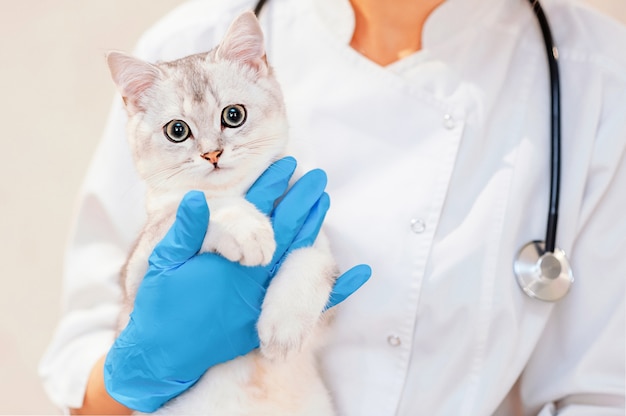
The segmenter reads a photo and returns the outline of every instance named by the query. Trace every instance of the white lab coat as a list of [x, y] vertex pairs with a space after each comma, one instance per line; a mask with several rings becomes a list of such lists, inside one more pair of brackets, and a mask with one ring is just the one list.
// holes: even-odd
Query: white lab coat
[[[516, 251], [529, 240], [544, 239], [549, 191], [549, 90], [546, 57], [539, 28], [526, 0], [448, 0], [430, 16], [423, 33], [423, 50], [385, 68], [374, 64], [349, 47], [353, 26], [352, 10], [346, 0], [270, 0], [262, 15], [269, 57], [284, 88], [290, 120], [293, 151], [303, 169], [319, 167], [327, 171], [332, 204], [325, 225], [341, 268], [364, 262], [372, 265], [373, 278], [342, 305], [321, 364], [341, 416], [512, 414], [511, 403], [522, 401], [525, 415], [614, 415], [624, 415], [626, 236], [626, 165], [626, 28], [581, 6], [557, 0], [543, 0], [559, 50], [563, 93], [563, 151], [561, 205], [557, 244], [568, 253], [576, 279], [570, 294], [556, 305], [528, 298], [519, 288], [511, 270]], [[84, 184], [74, 236], [68, 251], [64, 281], [64, 317], [40, 366], [47, 393], [58, 406], [80, 406], [90, 367], [110, 346], [119, 305], [118, 272], [143, 220], [143, 188], [133, 170], [124, 137], [124, 114], [118, 99]], [[251, 5], [251, 0], [188, 2], [158, 23], [143, 38], [135, 53], [148, 60], [166, 60], [209, 49], [217, 43], [235, 14]]]

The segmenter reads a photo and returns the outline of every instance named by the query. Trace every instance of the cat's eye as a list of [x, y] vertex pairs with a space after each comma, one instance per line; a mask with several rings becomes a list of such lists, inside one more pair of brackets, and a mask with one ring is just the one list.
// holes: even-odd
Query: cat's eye
[[222, 118], [221, 122], [224, 127], [231, 128], [235, 128], [239, 127], [245, 123], [246, 119], [246, 110], [244, 106], [239, 104], [233, 104], [235, 105], [230, 105], [224, 108], [222, 112]]
[[165, 125], [163, 129], [165, 135], [167, 139], [175, 143], [180, 143], [191, 137], [191, 130], [188, 125], [183, 120], [172, 120]]

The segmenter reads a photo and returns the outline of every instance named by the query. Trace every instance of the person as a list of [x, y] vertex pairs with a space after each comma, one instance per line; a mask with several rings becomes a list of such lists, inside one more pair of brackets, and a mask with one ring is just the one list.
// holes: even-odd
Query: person
[[[328, 175], [327, 191], [334, 202], [323, 223], [342, 271], [365, 261], [373, 270], [370, 280], [341, 305], [319, 364], [340, 415], [624, 415], [626, 220], [621, 190], [626, 189], [626, 29], [618, 23], [570, 0], [542, 0], [558, 49], [561, 72], [563, 143], [561, 202], [557, 243], [569, 256], [576, 279], [567, 295], [555, 304], [527, 297], [516, 283], [512, 263], [521, 245], [544, 236], [550, 172], [550, 113], [549, 78], [542, 35], [529, 3], [521, 0], [398, 0], [393, 3], [365, 0], [269, 0], [259, 17], [266, 37], [268, 60], [274, 67], [286, 99], [293, 153], [303, 171], [322, 168]], [[143, 219], [141, 185], [135, 176], [124, 138], [124, 114], [120, 103], [116, 103], [83, 187], [80, 209], [66, 261], [64, 315], [40, 367], [44, 385], [52, 401], [76, 414], [131, 412], [108, 395], [103, 386], [103, 360], [114, 341], [114, 325], [119, 308], [117, 275]], [[149, 30], [140, 40], [135, 54], [149, 61], [168, 60], [212, 48], [238, 13], [255, 5], [249, 0], [198, 0], [184, 3]]]

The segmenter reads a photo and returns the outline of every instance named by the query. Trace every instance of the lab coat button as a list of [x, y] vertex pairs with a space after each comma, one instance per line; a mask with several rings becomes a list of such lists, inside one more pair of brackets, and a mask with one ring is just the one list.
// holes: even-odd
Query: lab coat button
[[395, 335], [390, 335], [387, 339], [388, 344], [393, 347], [397, 347], [401, 345], [401, 340], [399, 336]]
[[444, 115], [443, 123], [444, 127], [449, 130], [450, 130], [456, 127], [456, 122], [452, 116], [453, 115], [447, 114]]
[[421, 219], [412, 219], [410, 223], [411, 228], [414, 233], [419, 234], [425, 231], [426, 227], [425, 221]]

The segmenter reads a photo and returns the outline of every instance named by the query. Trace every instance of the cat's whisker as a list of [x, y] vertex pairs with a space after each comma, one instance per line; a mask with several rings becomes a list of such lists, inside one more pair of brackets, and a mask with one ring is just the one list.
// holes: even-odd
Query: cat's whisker
[[169, 172], [172, 168], [175, 168], [181, 164], [178, 163], [170, 163], [172, 164], [165, 165], [160, 167], [160, 169], [156, 170], [149, 175], [148, 176], [149, 179], [156, 176]]
[[185, 170], [185, 165], [192, 162], [191, 158], [186, 160], [182, 162], [173, 163], [162, 167], [144, 179], [149, 183], [156, 189], [163, 189], [166, 187], [162, 185], [164, 185], [173, 177], [179, 174]]
[[267, 136], [257, 138], [241, 144], [233, 146], [233, 150], [242, 148], [247, 149], [252, 149], [260, 147], [265, 144], [274, 142], [278, 139], [278, 135], [273, 135]]

